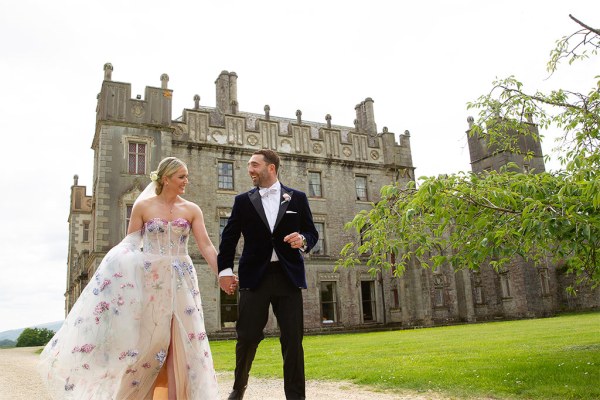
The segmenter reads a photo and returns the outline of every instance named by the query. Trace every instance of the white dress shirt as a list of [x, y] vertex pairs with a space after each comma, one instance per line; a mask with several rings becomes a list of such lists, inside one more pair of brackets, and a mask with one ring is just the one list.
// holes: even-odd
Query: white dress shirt
[[[281, 196], [281, 183], [277, 180], [270, 188], [259, 188], [259, 192], [263, 206], [271, 232], [273, 232], [279, 209]], [[232, 268], [227, 268], [219, 273], [219, 277], [224, 276], [234, 276]], [[278, 258], [274, 249], [273, 250], [270, 261], [278, 261]]]

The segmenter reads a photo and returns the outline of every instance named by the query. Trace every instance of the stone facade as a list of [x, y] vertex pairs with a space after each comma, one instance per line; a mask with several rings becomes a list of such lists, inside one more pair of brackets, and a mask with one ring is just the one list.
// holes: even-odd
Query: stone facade
[[[379, 189], [384, 185], [396, 182], [405, 184], [414, 178], [409, 132], [397, 136], [385, 127], [379, 133], [374, 116], [374, 101], [368, 98], [356, 105], [354, 126], [332, 125], [330, 115], [321, 123], [303, 120], [300, 109], [293, 118], [273, 117], [267, 104], [262, 115], [239, 111], [236, 73], [223, 71], [216, 80], [216, 107], [200, 106], [200, 96], [194, 96], [194, 107], [184, 110], [180, 118], [172, 119], [172, 90], [168, 88], [168, 75], [162, 74], [160, 87], [146, 87], [144, 98], [131, 99], [131, 84], [112, 81], [112, 66], [106, 63], [97, 109], [96, 129], [92, 143], [94, 162], [92, 197], [86, 196], [86, 188], [74, 182], [72, 189], [66, 303], [67, 313], [107, 251], [124, 237], [132, 204], [149, 181], [148, 175], [166, 155], [179, 157], [188, 164], [190, 180], [185, 197], [201, 206], [211, 240], [218, 247], [219, 234], [230, 212], [234, 196], [251, 188], [251, 182], [246, 172], [247, 161], [255, 149], [268, 148], [277, 150], [283, 160], [279, 179], [285, 184], [306, 192], [322, 239], [317, 249], [306, 257], [308, 289], [304, 293], [304, 318], [307, 331], [332, 331], [380, 327], [385, 325], [414, 326], [505, 317], [509, 318], [546, 315], [557, 311], [564, 302], [558, 294], [564, 285], [556, 279], [556, 269], [541, 270], [519, 265], [502, 274], [486, 268], [477, 273], [442, 268], [433, 272], [413, 264], [400, 279], [387, 270], [371, 276], [365, 265], [350, 269], [333, 269], [344, 243], [360, 240], [358, 235], [342, 228], [359, 211], [369, 209], [379, 198]], [[198, 273], [207, 330], [214, 335], [232, 335], [237, 312], [237, 298], [224, 295], [191, 239], [190, 251]], [[271, 316], [266, 330], [276, 331], [276, 320]], [[598, 295], [592, 294], [592, 300], [599, 304]]]

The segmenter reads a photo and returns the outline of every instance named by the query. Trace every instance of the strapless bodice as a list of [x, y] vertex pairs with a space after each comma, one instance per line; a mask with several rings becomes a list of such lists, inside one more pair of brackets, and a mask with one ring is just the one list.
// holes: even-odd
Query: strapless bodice
[[147, 221], [144, 225], [142, 234], [143, 236], [143, 251], [148, 253], [164, 255], [187, 255], [187, 248], [190, 230], [191, 230], [191, 223], [183, 218], [178, 218], [172, 221], [160, 218], [154, 218]]

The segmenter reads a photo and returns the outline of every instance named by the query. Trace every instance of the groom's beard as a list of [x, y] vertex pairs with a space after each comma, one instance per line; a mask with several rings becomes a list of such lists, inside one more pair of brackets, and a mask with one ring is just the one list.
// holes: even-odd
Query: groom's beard
[[269, 179], [268, 172], [266, 171], [260, 171], [256, 176], [256, 181], [253, 180], [253, 183], [256, 188], [264, 187], [268, 187], [263, 183], [268, 181]]

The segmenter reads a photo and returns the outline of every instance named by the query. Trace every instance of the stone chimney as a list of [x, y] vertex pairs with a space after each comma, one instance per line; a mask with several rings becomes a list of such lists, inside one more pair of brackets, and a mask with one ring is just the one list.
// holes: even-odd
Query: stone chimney
[[110, 81], [113, 79], [111, 79], [113, 68], [112, 64], [111, 63], [108, 63], [104, 64], [104, 80], [106, 81]]
[[369, 97], [359, 104], [355, 105], [356, 117], [357, 123], [355, 124], [358, 131], [370, 134], [371, 135], [377, 135], [377, 129], [375, 121], [374, 114], [373, 104], [374, 102], [372, 98]]
[[169, 76], [165, 73], [163, 73], [160, 77], [161, 85], [161, 89], [167, 89], [168, 87]]
[[373, 98], [367, 97], [363, 103], [364, 105], [365, 130], [368, 133], [373, 135], [377, 134], [377, 129], [375, 121], [373, 104], [374, 104]]
[[223, 114], [235, 114], [239, 106], [237, 98], [237, 75], [234, 71], [230, 73], [224, 69], [215, 82], [216, 88], [216, 104], [218, 113]]

